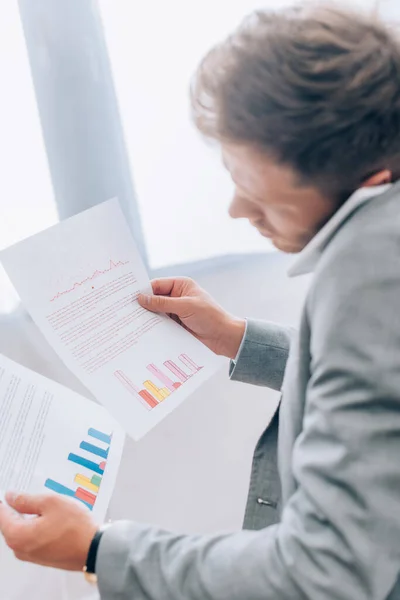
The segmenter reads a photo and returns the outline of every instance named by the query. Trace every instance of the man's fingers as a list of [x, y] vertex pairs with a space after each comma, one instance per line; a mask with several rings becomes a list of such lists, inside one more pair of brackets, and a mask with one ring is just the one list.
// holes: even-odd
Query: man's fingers
[[156, 296], [158, 295], [151, 296], [142, 294], [138, 297], [138, 301], [140, 305], [148, 310], [153, 312], [166, 313], [170, 313], [175, 314], [179, 316], [182, 311], [186, 310], [187, 306], [188, 300], [187, 298], [172, 298], [168, 296]]
[[186, 292], [192, 291], [197, 288], [199, 289], [195, 281], [188, 277], [181, 276], [181, 277], [164, 278], [156, 279], [152, 280], [151, 284], [154, 295], [161, 295], [177, 297], [182, 297], [188, 294]]
[[193, 283], [189, 278], [181, 277], [179, 278], [166, 278], [156, 279], [151, 282], [153, 291], [153, 295], [143, 294], [139, 294], [138, 299], [139, 304], [148, 310], [161, 313], [169, 313], [181, 316], [183, 312], [187, 311], [195, 297], [187, 297], [188, 286]]
[[39, 519], [33, 519], [27, 520], [11, 509], [4, 504], [0, 504], [0, 532], [3, 536], [8, 547], [16, 554], [27, 553], [36, 543], [40, 536], [38, 529]]
[[151, 282], [152, 287], [154, 295], [163, 295], [167, 296], [171, 293], [176, 281], [176, 278], [162, 278], [156, 279]]
[[12, 509], [5, 504], [1, 503], [0, 506], [0, 532], [4, 537], [7, 544], [11, 547], [17, 547], [17, 540], [19, 532], [19, 526], [23, 520], [19, 515], [15, 513]]
[[10, 492], [6, 494], [6, 500], [9, 505], [20, 514], [41, 515], [44, 508], [46, 502], [49, 497], [48, 495], [39, 495], [17, 494]]
[[4, 503], [0, 503], [0, 532], [4, 534], [10, 526], [14, 524], [16, 520], [21, 518], [10, 508]]
[[[10, 493], [6, 495], [6, 500], [9, 505], [0, 502], [0, 531], [4, 538], [7, 545], [15, 552], [25, 550], [30, 547], [33, 541], [37, 539], [37, 524], [38, 519], [33, 519], [25, 520], [21, 514], [39, 514], [40, 510], [39, 503], [32, 502], [30, 497]], [[41, 498], [41, 496], [33, 498]]]

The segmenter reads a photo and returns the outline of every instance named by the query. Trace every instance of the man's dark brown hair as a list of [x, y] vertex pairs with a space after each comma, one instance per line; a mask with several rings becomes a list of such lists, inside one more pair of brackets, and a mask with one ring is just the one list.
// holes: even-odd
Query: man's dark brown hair
[[339, 193], [352, 192], [366, 177], [383, 168], [391, 169], [398, 177], [400, 164], [400, 44], [394, 32], [376, 18], [327, 6], [307, 6], [272, 12], [258, 12], [247, 19], [237, 32], [211, 50], [200, 65], [192, 87], [192, 104], [196, 126], [207, 136], [221, 141], [258, 146], [277, 161], [294, 167], [303, 179]]

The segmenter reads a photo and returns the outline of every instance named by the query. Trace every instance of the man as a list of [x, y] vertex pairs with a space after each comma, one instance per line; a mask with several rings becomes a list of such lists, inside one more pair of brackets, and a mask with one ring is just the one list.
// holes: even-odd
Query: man
[[[18, 558], [64, 569], [96, 571], [102, 599], [169, 600], [225, 600], [314, 599], [357, 600], [400, 599], [400, 183], [400, 43], [380, 22], [334, 9], [314, 7], [274, 13], [259, 13], [204, 59], [193, 88], [194, 116], [201, 131], [221, 144], [224, 162], [237, 188], [230, 210], [232, 218], [245, 217], [281, 250], [302, 253], [295, 271], [315, 270], [315, 277], [305, 305], [298, 336], [276, 325], [232, 318], [192, 281], [184, 279], [154, 281], [154, 297], [142, 297], [140, 302], [150, 310], [170, 313], [215, 352], [232, 358], [231, 377], [284, 391], [280, 408], [256, 448], [244, 532], [215, 536], [178, 536], [146, 526], [121, 521], [99, 533], [89, 514], [73, 503], [58, 497], [7, 496], [12, 508], [0, 507], [0, 529]], [[278, 456], [280, 487], [275, 464], [275, 444], [279, 424]], [[19, 515], [25, 512], [39, 516], [26, 520]]]

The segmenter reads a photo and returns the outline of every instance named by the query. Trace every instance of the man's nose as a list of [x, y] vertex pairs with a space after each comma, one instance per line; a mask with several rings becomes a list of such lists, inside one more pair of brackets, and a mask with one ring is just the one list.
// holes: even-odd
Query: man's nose
[[253, 214], [254, 210], [251, 203], [241, 196], [236, 193], [233, 198], [229, 207], [228, 212], [231, 218], [237, 219], [244, 218], [251, 218], [252, 214]]

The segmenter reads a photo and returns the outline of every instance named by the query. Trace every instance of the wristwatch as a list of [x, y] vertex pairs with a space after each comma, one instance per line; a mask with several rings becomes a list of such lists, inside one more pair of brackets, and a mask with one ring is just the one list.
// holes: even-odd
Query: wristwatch
[[93, 585], [97, 585], [98, 580], [96, 572], [96, 562], [97, 558], [98, 550], [102, 536], [105, 531], [111, 524], [107, 523], [99, 528], [95, 534], [90, 545], [87, 557], [86, 564], [83, 569], [84, 576], [87, 582]]

